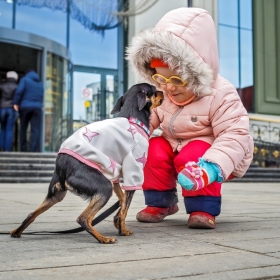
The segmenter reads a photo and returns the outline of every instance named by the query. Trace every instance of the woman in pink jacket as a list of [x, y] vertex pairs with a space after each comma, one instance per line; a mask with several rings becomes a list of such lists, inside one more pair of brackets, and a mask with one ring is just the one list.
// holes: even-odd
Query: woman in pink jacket
[[154, 109], [151, 120], [151, 132], [159, 126], [162, 130], [162, 136], [150, 138], [148, 158], [144, 171], [144, 181], [143, 188], [147, 207], [136, 215], [139, 222], [161, 222], [167, 215], [178, 213], [176, 182], [182, 186], [182, 192], [187, 213], [190, 214], [188, 221], [188, 228], [216, 228], [215, 217], [220, 214], [221, 206], [221, 188], [222, 182], [237, 177], [243, 177], [251, 162], [253, 153], [253, 140], [249, 133], [249, 117], [234, 86], [218, 74], [219, 68], [218, 53], [215, 24], [207, 11], [199, 8], [180, 8], [169, 12], [156, 24], [155, 28], [145, 30], [135, 36], [127, 50], [127, 58], [130, 62], [139, 79], [154, 84], [164, 92], [164, 100], [161, 106]]

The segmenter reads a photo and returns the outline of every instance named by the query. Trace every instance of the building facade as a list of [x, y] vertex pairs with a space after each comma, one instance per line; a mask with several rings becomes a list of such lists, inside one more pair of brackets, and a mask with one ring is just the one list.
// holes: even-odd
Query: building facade
[[[108, 1], [98, 0], [81, 1], [77, 0], [0, 0], [0, 75], [3, 80], [7, 71], [14, 70], [22, 77], [26, 68], [34, 68], [39, 74], [45, 86], [44, 115], [42, 126], [41, 151], [57, 151], [60, 144], [72, 131], [89, 122], [111, 117], [110, 111], [117, 98], [136, 82], [135, 78], [124, 58], [125, 47], [134, 35], [146, 28], [153, 27], [164, 14], [173, 9], [190, 6], [204, 8], [212, 15], [217, 27], [220, 67], [220, 74], [229, 80], [236, 88], [250, 116], [251, 133], [257, 143], [261, 143], [255, 155], [263, 159], [269, 157], [275, 160], [275, 146], [279, 152], [280, 138], [280, 73], [279, 68], [280, 49], [279, 20], [280, 4], [279, 0], [178, 0], [174, 1], [158, 0], [112, 0]], [[273, 148], [266, 148], [272, 143]]]
[[[123, 24], [114, 13], [122, 8], [123, 1], [112, 0], [106, 2], [99, 0], [80, 1], [76, 0], [49, 1], [39, 0], [0, 0], [0, 75], [1, 81], [5, 79], [7, 71], [16, 71], [21, 79], [26, 70], [32, 68], [38, 73], [44, 85], [45, 90], [41, 136], [41, 144], [40, 151], [57, 151], [62, 141], [68, 137], [76, 127], [84, 123], [112, 117], [110, 111], [112, 104], [123, 92], [124, 87], [122, 66], [123, 62]], [[92, 101], [83, 95], [83, 89], [94, 83]], [[18, 151], [19, 129], [18, 122], [15, 128], [13, 150]], [[105, 96], [110, 95], [109, 104]], [[90, 108], [85, 106], [90, 103]], [[95, 105], [98, 98], [98, 106]], [[88, 114], [89, 108], [92, 114]]]

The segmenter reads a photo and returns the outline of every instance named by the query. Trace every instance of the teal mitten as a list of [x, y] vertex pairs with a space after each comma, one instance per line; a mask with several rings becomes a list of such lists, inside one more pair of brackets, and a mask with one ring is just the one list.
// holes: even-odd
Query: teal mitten
[[203, 158], [199, 158], [199, 159], [198, 163], [192, 162], [188, 162], [185, 166], [185, 167], [178, 175], [178, 181], [179, 183], [184, 189], [189, 190], [195, 191], [200, 189], [210, 184], [215, 181], [220, 182], [224, 181], [220, 167], [217, 164], [205, 161]]

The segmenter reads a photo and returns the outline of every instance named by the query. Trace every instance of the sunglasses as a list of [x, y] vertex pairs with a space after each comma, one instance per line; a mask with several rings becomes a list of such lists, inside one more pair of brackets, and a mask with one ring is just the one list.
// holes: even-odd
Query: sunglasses
[[162, 85], [166, 85], [168, 83], [172, 83], [175, 87], [184, 86], [188, 83], [187, 82], [182, 80], [180, 77], [176, 76], [172, 76], [169, 78], [167, 78], [160, 74], [154, 74], [153, 76], [152, 74], [152, 79], [158, 83], [158, 84]]

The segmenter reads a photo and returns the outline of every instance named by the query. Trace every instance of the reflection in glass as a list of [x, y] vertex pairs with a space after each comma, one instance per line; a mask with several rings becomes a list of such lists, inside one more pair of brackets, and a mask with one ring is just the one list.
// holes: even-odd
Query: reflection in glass
[[240, 1], [240, 27], [252, 30], [252, 0], [241, 0], [243, 1], [238, 0]]
[[45, 7], [39, 8], [31, 7], [24, 5], [17, 5], [16, 10], [16, 29], [28, 32], [42, 36], [46, 37], [59, 43], [66, 46], [66, 14], [61, 11], [56, 10], [52, 10], [48, 8], [43, 8]]
[[221, 75], [227, 79], [237, 88], [239, 87], [238, 63], [238, 33], [237, 29], [221, 26], [219, 26], [219, 45], [220, 67], [220, 71]]
[[118, 42], [117, 44], [118, 37], [117, 28], [110, 30], [105, 31], [104, 38], [102, 35], [84, 28], [80, 23], [75, 20], [71, 19], [70, 22], [70, 49], [72, 56], [72, 62], [79, 65], [99, 67], [117, 69], [117, 50]]
[[228, 25], [237, 27], [238, 25], [238, 0], [218, 0], [218, 10], [219, 24]]
[[106, 118], [112, 118], [115, 116], [111, 114], [111, 112], [116, 104], [118, 97], [116, 85], [117, 87], [117, 85], [116, 81], [117, 77], [113, 75], [106, 75]]
[[[248, 112], [253, 112], [253, 55], [252, 32], [252, 0], [219, 0], [218, 4], [219, 6], [219, 43], [220, 65], [220, 73], [234, 85], [237, 89], [243, 103]], [[238, 6], [240, 9], [238, 12]]]
[[87, 120], [90, 122], [98, 121], [101, 120], [101, 114], [100, 116], [101, 110], [101, 75], [99, 74], [91, 74], [92, 76], [94, 75], [96, 81], [87, 85], [86, 87], [91, 89], [92, 93], [90, 100], [90, 106], [87, 110], [88, 114]]
[[[100, 103], [98, 94], [98, 90], [100, 90], [100, 86], [101, 76], [100, 74], [87, 73], [83, 72], [74, 72], [73, 75], [73, 117], [74, 121], [78, 121], [83, 122], [85, 121], [90, 122], [92, 121], [92, 114], [95, 115], [99, 111], [98, 106], [100, 106]], [[83, 89], [90, 88], [91, 96], [87, 97], [83, 95]], [[91, 102], [93, 98], [96, 100], [95, 104], [92, 108], [92, 104], [87, 108], [85, 101], [87, 100]], [[91, 111], [91, 115], [90, 112], [88, 112]]]
[[252, 35], [252, 31], [245, 30], [241, 30], [241, 74], [242, 72], [241, 79], [241, 88], [253, 85], [253, 50]]
[[[111, 112], [118, 98], [117, 83], [117, 75], [107, 75], [95, 73], [79, 72], [74, 72], [74, 115], [74, 130], [78, 127], [80, 127], [88, 123], [101, 120], [107, 118], [113, 118], [114, 116]], [[104, 97], [104, 113], [104, 117], [102, 114], [102, 109], [101, 98]], [[102, 84], [104, 84], [104, 88], [102, 88]]]
[[45, 98], [45, 151], [58, 151], [61, 144], [69, 135], [71, 131], [71, 123], [69, 89], [69, 83], [68, 62], [62, 58], [58, 56], [51, 53], [47, 53], [46, 85]]
[[12, 28], [13, 6], [13, 4], [12, 3], [8, 3], [5, 1], [0, 1], [0, 26], [3, 27]]

